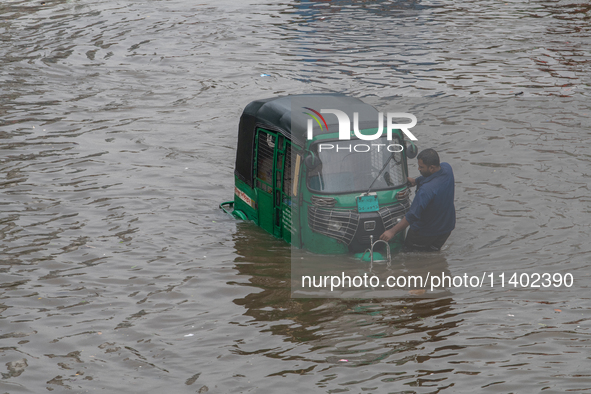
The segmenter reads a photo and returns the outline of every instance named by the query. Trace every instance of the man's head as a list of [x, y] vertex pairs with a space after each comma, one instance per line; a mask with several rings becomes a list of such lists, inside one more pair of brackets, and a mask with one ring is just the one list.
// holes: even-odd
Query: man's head
[[438, 155], [436, 151], [430, 148], [422, 151], [417, 156], [420, 174], [424, 177], [428, 177], [436, 172], [440, 170], [440, 160]]

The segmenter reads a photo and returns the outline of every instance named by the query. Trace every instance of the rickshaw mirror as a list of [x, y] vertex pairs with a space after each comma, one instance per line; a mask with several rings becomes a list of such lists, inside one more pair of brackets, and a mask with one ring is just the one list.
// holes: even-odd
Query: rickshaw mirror
[[410, 142], [410, 145], [407, 145], [406, 149], [406, 153], [407, 159], [413, 159], [417, 156], [418, 152], [418, 148], [414, 144], [413, 142]]
[[309, 171], [317, 167], [321, 164], [320, 160], [313, 152], [309, 152], [306, 156], [304, 162], [305, 160], [305, 164]]

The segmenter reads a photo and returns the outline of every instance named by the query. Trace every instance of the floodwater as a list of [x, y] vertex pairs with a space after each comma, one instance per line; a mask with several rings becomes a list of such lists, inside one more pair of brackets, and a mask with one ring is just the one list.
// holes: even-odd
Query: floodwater
[[[591, 6], [577, 1], [299, 1], [166, 1], [2, 0], [0, 12], [0, 392], [243, 393], [314, 392], [324, 393], [563, 392], [591, 390], [590, 190], [591, 168], [589, 107]], [[457, 225], [442, 253], [397, 255], [391, 267], [399, 272], [443, 272], [454, 276], [494, 274], [495, 286], [448, 288], [431, 298], [408, 296], [372, 299], [290, 298], [290, 246], [248, 223], [239, 223], [218, 210], [218, 203], [233, 199], [233, 171], [238, 117], [246, 104], [255, 99], [287, 94], [343, 92], [386, 110], [390, 103], [419, 98], [433, 128], [416, 128], [420, 147], [434, 146], [455, 170]], [[512, 273], [571, 275], [570, 287], [509, 285]], [[419, 175], [413, 161], [410, 175]], [[505, 288], [497, 279], [505, 273]]]

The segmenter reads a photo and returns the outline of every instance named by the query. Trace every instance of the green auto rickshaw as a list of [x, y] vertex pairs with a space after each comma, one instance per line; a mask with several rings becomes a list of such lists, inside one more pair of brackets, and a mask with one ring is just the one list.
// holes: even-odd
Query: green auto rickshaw
[[[407, 159], [417, 156], [417, 147], [405, 138], [404, 127], [394, 130], [388, 113], [388, 133], [384, 127], [383, 114], [360, 100], [342, 95], [330, 94], [286, 96], [253, 101], [245, 107], [240, 119], [235, 169], [234, 200], [220, 204], [220, 208], [239, 219], [250, 220], [270, 233], [296, 247], [320, 254], [355, 254], [360, 257], [373, 250], [381, 234], [401, 220], [410, 206], [410, 190], [407, 184]], [[388, 253], [401, 247], [405, 238], [402, 231], [387, 244]]]

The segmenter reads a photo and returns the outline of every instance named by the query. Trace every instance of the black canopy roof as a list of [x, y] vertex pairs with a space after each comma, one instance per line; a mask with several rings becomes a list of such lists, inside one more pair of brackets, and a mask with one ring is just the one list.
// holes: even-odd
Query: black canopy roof
[[[254, 143], [257, 126], [280, 133], [297, 145], [305, 147], [307, 131], [307, 122], [310, 117], [311, 109], [319, 112], [323, 109], [335, 109], [348, 113], [352, 122], [354, 112], [359, 113], [359, 126], [361, 130], [377, 126], [378, 118], [378, 110], [358, 99], [339, 94], [308, 94], [306, 95], [295, 95], [263, 99], [254, 101], [246, 106], [240, 120], [235, 172], [236, 176], [252, 187], [253, 183], [253, 165]], [[314, 131], [315, 136], [328, 133], [338, 133], [338, 120], [335, 114], [323, 114], [327, 126], [320, 130], [316, 127]]]

